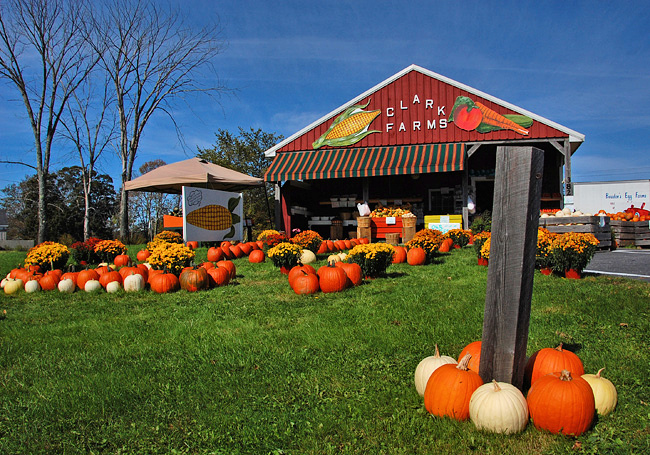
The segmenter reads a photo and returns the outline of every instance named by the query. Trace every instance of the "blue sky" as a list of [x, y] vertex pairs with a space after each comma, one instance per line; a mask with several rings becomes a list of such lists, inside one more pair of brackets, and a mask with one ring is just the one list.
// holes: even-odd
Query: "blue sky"
[[[218, 103], [211, 99], [191, 100], [175, 104], [175, 117], [183, 133], [186, 145], [180, 144], [170, 121], [161, 114], [148, 125], [134, 168], [155, 157], [171, 162], [194, 156], [197, 147], [211, 146], [218, 128], [237, 132], [237, 127], [252, 128], [289, 136], [413, 63], [497, 97], [586, 135], [586, 140], [573, 157], [573, 181], [650, 179], [650, 149], [647, 138], [650, 128], [650, 5], [643, 1], [538, 1], [534, 2], [422, 1], [244, 1], [174, 0], [197, 22], [218, 19], [227, 48], [214, 60], [218, 76], [233, 92], [221, 96]], [[34, 164], [33, 138], [22, 107], [11, 87], [0, 83], [0, 160], [21, 158]], [[23, 179], [30, 171], [25, 167], [0, 165], [0, 188]], [[115, 155], [106, 154], [100, 167], [119, 185], [120, 161]], [[53, 157], [53, 168], [71, 164], [60, 144]]]

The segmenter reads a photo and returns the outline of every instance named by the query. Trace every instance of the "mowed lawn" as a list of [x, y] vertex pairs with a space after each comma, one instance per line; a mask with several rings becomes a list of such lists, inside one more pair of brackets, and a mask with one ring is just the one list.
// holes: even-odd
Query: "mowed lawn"
[[[472, 248], [441, 255], [438, 263], [419, 267], [402, 264], [390, 266], [386, 277], [367, 281], [361, 286], [337, 294], [294, 295], [284, 276], [269, 262], [250, 265], [246, 258], [236, 259], [237, 279], [230, 285], [204, 292], [158, 295], [151, 292], [107, 294], [78, 292], [70, 295], [54, 292], [0, 296], [0, 348], [0, 454], [74, 453], [321, 454], [443, 454], [650, 453], [650, 284], [608, 277], [589, 277], [576, 281], [536, 273], [527, 353], [562, 343], [580, 356], [588, 373], [599, 370], [618, 387], [619, 405], [612, 414], [599, 418], [588, 432], [578, 438], [550, 435], [531, 426], [514, 437], [478, 432], [472, 423], [430, 417], [414, 387], [413, 374], [419, 361], [432, 353], [437, 342], [442, 353], [456, 358], [465, 345], [481, 338], [487, 268], [478, 266]], [[4, 276], [26, 253], [0, 252], [0, 271]], [[197, 259], [204, 260], [207, 250], [200, 248]]]

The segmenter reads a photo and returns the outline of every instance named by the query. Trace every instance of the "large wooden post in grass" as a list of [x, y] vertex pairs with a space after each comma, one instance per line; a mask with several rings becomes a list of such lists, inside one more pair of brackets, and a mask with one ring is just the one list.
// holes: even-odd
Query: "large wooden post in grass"
[[492, 228], [491, 233], [489, 263], [483, 327], [481, 356], [479, 370], [484, 383], [493, 379], [511, 383], [521, 389], [523, 382], [535, 263], [544, 155], [542, 150], [531, 147], [501, 146], [497, 148]]

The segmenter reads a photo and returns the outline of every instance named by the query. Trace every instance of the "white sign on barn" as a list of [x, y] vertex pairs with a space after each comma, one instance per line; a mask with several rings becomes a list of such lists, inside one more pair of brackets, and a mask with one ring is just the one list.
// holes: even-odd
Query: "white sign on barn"
[[231, 241], [243, 239], [243, 193], [237, 193], [183, 186], [182, 191], [184, 241], [216, 241], [227, 240]]

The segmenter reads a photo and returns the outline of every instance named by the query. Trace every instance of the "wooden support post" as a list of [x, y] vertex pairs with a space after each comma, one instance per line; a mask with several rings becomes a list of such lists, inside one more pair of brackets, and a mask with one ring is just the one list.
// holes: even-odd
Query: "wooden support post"
[[517, 387], [522, 388], [525, 363], [535, 263], [543, 167], [543, 151], [532, 147], [499, 146], [497, 150], [492, 229], [488, 275], [485, 304], [480, 365], [480, 374], [485, 383], [493, 379], [511, 383]]

